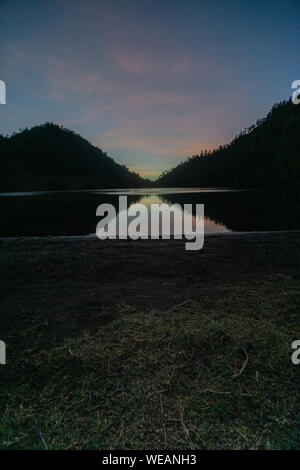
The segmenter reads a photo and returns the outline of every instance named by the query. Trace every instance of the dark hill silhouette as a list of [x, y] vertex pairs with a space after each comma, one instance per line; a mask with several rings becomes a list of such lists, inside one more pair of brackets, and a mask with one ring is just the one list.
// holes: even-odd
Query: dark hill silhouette
[[299, 186], [300, 172], [300, 105], [295, 105], [290, 101], [275, 105], [265, 119], [258, 120], [256, 124], [245, 130], [228, 145], [221, 146], [216, 150], [205, 152], [187, 159], [174, 168], [163, 173], [158, 179], [156, 185], [164, 187], [186, 187], [209, 186], [238, 187], [242, 188], [249, 187], [294, 187]]
[[63, 189], [111, 188], [122, 187], [139, 187], [147, 185], [147, 181], [134, 172], [129, 171], [127, 167], [117, 163], [99, 148], [94, 146], [79, 135], [69, 130], [52, 123], [46, 124], [23, 130], [8, 137], [0, 136], [0, 191], [58, 190]]

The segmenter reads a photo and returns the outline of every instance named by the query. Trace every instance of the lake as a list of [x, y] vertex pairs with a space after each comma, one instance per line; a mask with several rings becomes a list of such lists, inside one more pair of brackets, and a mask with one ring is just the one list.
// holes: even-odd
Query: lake
[[[103, 203], [111, 203], [118, 209], [119, 195], [126, 195], [128, 199], [128, 206], [139, 203], [148, 206], [153, 203], [160, 204], [164, 203], [170, 205], [177, 203], [183, 207], [184, 204], [204, 204], [204, 223], [205, 233], [214, 233], [264, 231], [300, 230], [300, 193], [290, 193], [286, 191], [250, 190], [237, 190], [217, 188], [144, 188], [142, 189], [81, 190], [71, 191], [48, 191], [9, 193], [0, 193], [0, 237], [33, 236], [94, 235], [99, 218], [95, 216], [97, 207]], [[196, 215], [191, 213], [191, 218]]]

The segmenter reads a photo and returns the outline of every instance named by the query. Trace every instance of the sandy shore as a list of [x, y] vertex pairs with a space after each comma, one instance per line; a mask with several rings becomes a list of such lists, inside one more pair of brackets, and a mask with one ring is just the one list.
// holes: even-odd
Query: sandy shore
[[[165, 309], [188, 300], [200, 300], [205, 296], [210, 297], [213, 304], [218, 297], [218, 286], [226, 284], [254, 287], [266, 280], [272, 279], [272, 285], [280, 284], [284, 277], [299, 278], [300, 266], [300, 233], [270, 233], [266, 234], [226, 235], [210, 236], [205, 239], [204, 249], [197, 251], [186, 251], [182, 240], [110, 241], [101, 241], [97, 239], [73, 238], [22, 239], [13, 241], [0, 241], [1, 291], [1, 309], [5, 317], [16, 316], [27, 310], [38, 315], [41, 311], [52, 322], [56, 317], [72, 312], [74, 316], [74, 324], [68, 326], [68, 330], [77, 329], [76, 318], [81, 326], [95, 312], [121, 303], [148, 310], [152, 308]], [[53, 337], [60, 336], [63, 332], [54, 330]]]

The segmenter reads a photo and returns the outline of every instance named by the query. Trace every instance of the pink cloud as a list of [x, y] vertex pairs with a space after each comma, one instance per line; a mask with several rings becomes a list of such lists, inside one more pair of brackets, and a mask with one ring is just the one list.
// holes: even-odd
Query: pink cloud
[[151, 73], [152, 67], [150, 63], [143, 55], [136, 52], [129, 52], [122, 50], [118, 47], [113, 47], [111, 54], [113, 58], [121, 69], [124, 71], [140, 75], [145, 75]]
[[186, 95], [182, 94], [178, 94], [166, 92], [159, 92], [155, 93], [148, 92], [139, 94], [135, 95], [132, 95], [124, 99], [121, 106], [125, 106], [138, 105], [145, 106], [155, 104], [183, 104], [189, 102], [190, 98]]
[[197, 73], [206, 73], [212, 69], [212, 64], [208, 61], [200, 61], [191, 55], [184, 54], [180, 55], [179, 53], [174, 56], [159, 54], [154, 54], [146, 50], [131, 50], [122, 48], [119, 46], [115, 46], [111, 48], [111, 57], [122, 71], [136, 75], [162, 77], [171, 77], [186, 76]]
[[63, 98], [67, 92], [78, 93], [80, 95], [93, 92], [106, 92], [115, 90], [115, 86], [110, 82], [104, 79], [100, 73], [95, 73], [83, 70], [81, 68], [65, 60], [49, 57], [47, 61], [48, 63], [48, 78], [50, 82], [55, 88], [55, 90], [52, 97]]
[[11, 78], [15, 78], [28, 67], [32, 67], [33, 63], [33, 57], [25, 51], [15, 46], [6, 43], [2, 43], [1, 48], [5, 53], [3, 55], [2, 64], [5, 68], [6, 76]]
[[[182, 93], [156, 92], [158, 93], [146, 92], [144, 93], [122, 97], [116, 95], [110, 97], [109, 104], [105, 104], [97, 102], [97, 99], [83, 111], [79, 118], [73, 119], [68, 121], [68, 125], [77, 125], [86, 123], [97, 118], [102, 118], [107, 115], [113, 116], [116, 115], [120, 117], [125, 112], [127, 113], [132, 111], [135, 112], [140, 110], [143, 111], [145, 107], [165, 105], [183, 105], [190, 102], [192, 98]], [[61, 90], [55, 90], [53, 97], [59, 99], [63, 94]]]

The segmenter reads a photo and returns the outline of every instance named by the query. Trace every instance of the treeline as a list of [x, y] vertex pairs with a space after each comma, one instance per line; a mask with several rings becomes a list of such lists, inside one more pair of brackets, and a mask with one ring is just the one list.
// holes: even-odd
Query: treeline
[[23, 130], [8, 137], [0, 136], [0, 192], [16, 191], [47, 190], [74, 189], [139, 187], [146, 186], [149, 182], [136, 173], [131, 171], [125, 166], [117, 163], [103, 151], [72, 131], [52, 123], [46, 124]]
[[257, 187], [294, 187], [299, 186], [300, 172], [300, 105], [295, 105], [290, 101], [276, 104], [269, 113], [266, 118], [258, 120], [256, 124], [246, 129], [233, 139], [229, 145], [225, 145], [211, 151], [205, 151], [198, 155], [193, 156], [184, 161], [174, 168], [164, 172], [157, 181], [157, 186], [178, 187], [186, 187], [209, 186], [246, 188]]

